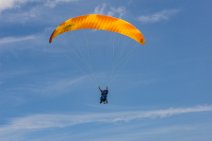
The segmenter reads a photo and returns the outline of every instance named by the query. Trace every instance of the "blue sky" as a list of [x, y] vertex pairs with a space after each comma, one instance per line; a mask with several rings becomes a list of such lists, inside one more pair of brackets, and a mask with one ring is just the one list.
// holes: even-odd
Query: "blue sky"
[[[212, 141], [212, 74], [211, 37], [212, 29], [211, 0], [109, 0], [105, 1], [91, 0], [0, 0], [0, 122], [0, 141], [59, 141], [73, 140], [82, 141], [167, 141], [197, 141], [201, 140]], [[146, 43], [143, 47], [131, 39], [118, 34], [101, 31], [86, 30], [63, 34], [57, 37], [52, 44], [48, 43], [49, 36], [57, 25], [69, 18], [90, 13], [96, 13], [110, 15], [124, 19], [135, 25], [145, 35]], [[99, 105], [99, 85], [103, 88], [109, 86], [109, 105]]]

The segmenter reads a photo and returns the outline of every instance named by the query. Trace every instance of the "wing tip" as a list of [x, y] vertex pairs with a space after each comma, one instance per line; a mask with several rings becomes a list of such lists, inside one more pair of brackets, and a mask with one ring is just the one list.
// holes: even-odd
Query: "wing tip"
[[54, 30], [51, 35], [49, 39], [49, 43], [52, 43], [53, 38], [55, 31], [56, 30]]
[[145, 41], [143, 37], [142, 39], [140, 39], [139, 43], [142, 45], [146, 44], [145, 43]]

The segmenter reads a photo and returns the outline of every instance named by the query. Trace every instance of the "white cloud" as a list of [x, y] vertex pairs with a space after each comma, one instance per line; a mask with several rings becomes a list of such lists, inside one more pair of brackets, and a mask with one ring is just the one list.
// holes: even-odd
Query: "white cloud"
[[[56, 78], [49, 80], [45, 80], [45, 78], [42, 79], [42, 82], [39, 81], [38, 83], [32, 83], [26, 84], [12, 88], [10, 90], [18, 92], [19, 91], [26, 91], [29, 93], [34, 93], [39, 94], [45, 96], [43, 95], [50, 97], [55, 97], [55, 96], [63, 94], [67, 92], [70, 92], [73, 88], [74, 87], [83, 82], [87, 79], [88, 79], [89, 76], [85, 75], [83, 76], [82, 76], [74, 78], [59, 78], [61, 79]], [[31, 70], [32, 73], [35, 70]], [[26, 73], [28, 73], [27, 71]]]
[[26, 3], [28, 1], [26, 0], [1, 0], [0, 3], [0, 12], [5, 10], [17, 7], [21, 5], [22, 4]]
[[29, 36], [14, 37], [8, 37], [0, 38], [0, 44], [5, 44], [19, 42], [23, 41], [32, 40], [36, 38], [36, 37], [32, 35], [27, 35]]
[[48, 0], [45, 2], [45, 6], [51, 7], [52, 8], [57, 7], [55, 6], [61, 3], [65, 3], [76, 2], [80, 0]]
[[76, 2], [80, 0], [0, 0], [0, 12], [5, 11], [3, 10], [11, 9], [15, 8], [20, 7], [24, 4], [29, 3], [33, 3], [31, 2], [37, 3], [41, 6], [43, 6], [43, 5], [48, 7], [53, 8], [57, 6], [58, 4], [63, 3], [67, 3]]
[[108, 113], [98, 114], [100, 113], [82, 114], [77, 115], [69, 114], [46, 114], [34, 115], [15, 119], [8, 124], [3, 127], [0, 128], [0, 133], [9, 129], [16, 130], [24, 130], [35, 129], [56, 128], [60, 128], [80, 124], [99, 122], [106, 123], [114, 123], [122, 121], [127, 122], [135, 120], [150, 119], [165, 118], [177, 115], [187, 114], [191, 113], [208, 112], [212, 112], [212, 105], [208, 105], [204, 106], [197, 106], [185, 108], [171, 108], [159, 110], [147, 111], [140, 111], [122, 112]]
[[109, 15], [112, 16], [123, 17], [126, 13], [126, 8], [124, 7], [114, 7], [109, 5], [105, 3], [104, 3], [100, 5], [99, 4], [96, 8], [95, 6], [94, 13]]
[[51, 96], [54, 91], [54, 93], [59, 92], [61, 92], [59, 93], [70, 90], [72, 87], [72, 86], [81, 82], [88, 78], [88, 76], [84, 75], [86, 76], [82, 76], [74, 79], [64, 79], [56, 80], [52, 82], [53, 81], [47, 82], [48, 83], [42, 85], [42, 86], [43, 87], [38, 89], [42, 91], [41, 92], [46, 94], [47, 93], [51, 93]]
[[[15, 118], [6, 124], [0, 127], [0, 138], [6, 141], [12, 140], [16, 140], [16, 136], [19, 140], [27, 134], [39, 130], [62, 128], [70, 127], [74, 125], [84, 124], [89, 123], [120, 123], [120, 121], [124, 122], [128, 122], [136, 120], [153, 119], [167, 118], [173, 116], [186, 114], [193, 113], [208, 112], [212, 112], [212, 105], [204, 105], [202, 106], [196, 106], [185, 108], [171, 108], [158, 110], [146, 111], [137, 111], [123, 112], [103, 113], [99, 113], [77, 114], [40, 114], [28, 116], [17, 118]], [[155, 128], [155, 130], [145, 130], [145, 133], [142, 134], [142, 136], [148, 136], [153, 134], [169, 133], [170, 130], [174, 131], [189, 130], [193, 128], [185, 126], [181, 126], [177, 127], [173, 126], [171, 127], [163, 128]], [[139, 139], [141, 134], [138, 130], [138, 132], [129, 133], [129, 129], [124, 131], [127, 133], [125, 137], [132, 136]], [[115, 137], [119, 140], [119, 136], [113, 136]]]
[[[47, 23], [58, 22], [60, 18], [63, 19], [60, 14], [58, 17], [58, 12], [55, 12], [54, 8], [60, 5], [61, 6], [65, 4], [72, 4], [70, 3], [81, 1], [79, 0], [21, 0], [23, 1], [17, 0], [11, 0], [13, 1], [11, 3], [7, 2], [7, 0], [3, 0], [4, 2], [8, 4], [2, 4], [1, 6], [1, 0], [0, 1], [0, 19], [5, 19], [2, 21], [1, 22], [5, 24], [5, 25], [9, 23], [20, 23], [24, 24], [27, 23], [31, 23], [35, 24], [36, 23], [40, 24], [43, 23]], [[9, 11], [1, 12], [8, 9], [12, 9], [17, 8], [18, 6], [18, 10]], [[43, 20], [45, 19], [49, 19], [49, 17], [55, 17], [50, 19], [52, 20]]]
[[104, 3], [101, 5], [97, 5], [99, 6], [95, 7], [94, 12], [95, 13], [103, 14], [107, 6], [107, 5], [108, 4]]
[[137, 19], [143, 23], [155, 23], [170, 19], [170, 18], [179, 12], [179, 10], [174, 9], [172, 10], [165, 10], [155, 13], [151, 14], [138, 17]]

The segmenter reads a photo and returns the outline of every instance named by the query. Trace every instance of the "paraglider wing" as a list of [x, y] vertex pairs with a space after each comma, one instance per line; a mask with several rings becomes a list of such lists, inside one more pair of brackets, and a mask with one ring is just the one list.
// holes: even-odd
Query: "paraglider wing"
[[53, 32], [50, 37], [49, 42], [50, 43], [52, 42], [54, 38], [61, 34], [65, 32], [83, 29], [87, 29], [104, 30], [112, 32], [114, 32], [127, 36], [132, 39], [136, 41], [141, 44], [144, 44], [145, 40], [144, 41], [144, 37], [140, 31], [134, 26], [128, 22], [124, 20], [110, 16], [103, 15], [97, 14], [87, 14], [89, 15], [84, 15], [72, 18], [67, 20], [59, 25]]

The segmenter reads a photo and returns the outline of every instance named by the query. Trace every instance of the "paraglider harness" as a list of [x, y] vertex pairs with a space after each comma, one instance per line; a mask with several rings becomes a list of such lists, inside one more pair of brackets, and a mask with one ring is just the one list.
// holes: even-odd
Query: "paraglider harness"
[[107, 95], [109, 91], [108, 92], [108, 88], [107, 86], [105, 90], [102, 90], [99, 86], [100, 93], [101, 91], [100, 103], [101, 105], [101, 103], [106, 104], [108, 103], [107, 96]]

